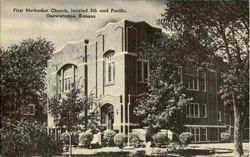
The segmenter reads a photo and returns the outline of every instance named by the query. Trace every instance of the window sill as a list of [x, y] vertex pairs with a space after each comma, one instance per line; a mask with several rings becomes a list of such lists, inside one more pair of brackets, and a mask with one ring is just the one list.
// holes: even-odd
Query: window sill
[[186, 88], [186, 90], [193, 91], [197, 91], [198, 92], [200, 90], [196, 89], [192, 89]]
[[106, 82], [105, 87], [115, 85], [115, 83], [113, 82], [109, 83], [107, 83]]
[[198, 116], [186, 116], [186, 118], [202, 118], [204, 117]]
[[138, 83], [147, 84], [149, 82], [142, 81], [138, 81]]

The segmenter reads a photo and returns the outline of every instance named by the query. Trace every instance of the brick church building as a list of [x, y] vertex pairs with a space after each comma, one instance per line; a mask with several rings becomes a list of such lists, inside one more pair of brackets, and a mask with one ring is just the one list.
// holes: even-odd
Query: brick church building
[[[100, 125], [107, 129], [112, 129], [122, 133], [126, 133], [130, 130], [140, 127], [138, 120], [133, 112], [133, 107], [136, 97], [146, 91], [147, 82], [149, 75], [149, 61], [146, 55], [140, 52], [138, 48], [142, 42], [149, 43], [153, 42], [156, 33], [161, 31], [161, 29], [153, 27], [145, 22], [135, 22], [123, 20], [116, 23], [109, 23], [103, 28], [97, 31], [95, 35], [95, 41], [90, 43], [86, 40], [68, 44], [61, 50], [54, 54], [53, 58], [50, 60], [48, 70], [48, 81], [52, 86], [49, 90], [49, 95], [64, 96], [72, 88], [71, 84], [77, 81], [85, 84], [85, 93], [94, 95], [96, 101], [100, 106], [99, 110], [101, 114]], [[233, 117], [225, 112], [225, 107], [222, 100], [216, 94], [218, 90], [219, 74], [215, 71], [210, 71], [205, 73], [184, 67], [180, 67], [178, 70], [181, 77], [187, 88], [187, 96], [193, 97], [195, 101], [185, 108], [185, 115], [182, 115], [187, 131], [193, 133], [195, 142], [213, 142], [220, 141], [220, 133], [232, 129], [233, 123]], [[60, 129], [56, 128], [52, 117], [48, 113], [48, 128], [49, 132], [56, 135], [60, 133]]]

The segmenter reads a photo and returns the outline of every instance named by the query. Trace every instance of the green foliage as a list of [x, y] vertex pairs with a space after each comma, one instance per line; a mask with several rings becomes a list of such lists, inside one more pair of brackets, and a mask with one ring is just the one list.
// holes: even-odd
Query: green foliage
[[120, 148], [122, 148], [125, 144], [125, 143], [127, 140], [127, 135], [126, 135], [122, 133], [117, 133], [114, 137], [114, 143]]
[[158, 147], [160, 147], [167, 144], [168, 138], [167, 139], [167, 134], [162, 132], [159, 132], [153, 136], [153, 140], [154, 144]]
[[88, 131], [84, 132], [84, 133], [80, 135], [79, 140], [79, 142], [83, 144], [83, 146], [89, 148], [92, 140], [93, 140], [93, 134], [89, 131]]
[[140, 147], [141, 146], [141, 142], [142, 142], [140, 138], [139, 139], [139, 135], [136, 133], [130, 133], [129, 136], [129, 140], [131, 145], [135, 147]]
[[232, 138], [231, 134], [227, 132], [222, 132], [221, 135], [221, 141], [224, 142], [230, 142]]
[[191, 141], [193, 137], [194, 136], [190, 133], [188, 132], [184, 132], [180, 134], [179, 136], [180, 142], [183, 144], [181, 145], [187, 146]]
[[114, 137], [116, 134], [116, 132], [112, 130], [106, 130], [105, 129], [103, 138], [107, 141], [109, 146], [111, 146], [114, 142]]

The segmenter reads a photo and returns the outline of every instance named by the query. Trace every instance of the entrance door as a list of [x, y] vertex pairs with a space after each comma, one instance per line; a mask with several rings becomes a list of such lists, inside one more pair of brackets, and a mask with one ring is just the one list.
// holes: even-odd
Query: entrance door
[[105, 124], [107, 130], [108, 129], [113, 129], [114, 117], [113, 105], [109, 104], [106, 104], [102, 106], [101, 111], [101, 118], [102, 116], [101, 121], [102, 122], [100, 123]]
[[114, 117], [113, 106], [109, 106], [107, 109], [107, 125], [108, 129], [113, 129]]

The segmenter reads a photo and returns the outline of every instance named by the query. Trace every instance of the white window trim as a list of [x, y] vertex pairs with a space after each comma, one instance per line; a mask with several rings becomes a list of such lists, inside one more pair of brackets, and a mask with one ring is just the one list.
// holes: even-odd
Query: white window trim
[[181, 83], [183, 83], [183, 79], [182, 66], [178, 66], [178, 73], [180, 76]]
[[[112, 54], [108, 54], [105, 58], [106, 63], [104, 64], [106, 64], [105, 67], [105, 85], [111, 85], [115, 83], [115, 75], [114, 77], [115, 73], [114, 68], [115, 67], [114, 54], [113, 52]], [[109, 63], [111, 66], [111, 74], [110, 78], [111, 76], [111, 81], [109, 81]], [[116, 71], [116, 68], [115, 69]]]
[[195, 68], [196, 69], [191, 69], [193, 70], [191, 74], [189, 73], [185, 73], [185, 75], [191, 77], [192, 78], [196, 78], [192, 80], [194, 81], [193, 82], [193, 88], [194, 86], [195, 81], [194, 80], [196, 79], [197, 79], [197, 89], [191, 88], [189, 88], [189, 86], [190, 82], [188, 80], [187, 84], [187, 88], [186, 89], [190, 91], [199, 91], [199, 69]]
[[[191, 133], [193, 136], [194, 141], [198, 142], [201, 141], [201, 133], [200, 128], [192, 128], [188, 128], [188, 132]], [[196, 135], [199, 135], [199, 140], [196, 139]], [[194, 130], [194, 134], [192, 134], [192, 129]], [[199, 134], [197, 134], [197, 129], [198, 131]]]
[[[142, 75], [141, 73], [142, 77], [141, 75], [142, 80], [138, 80], [139, 83], [148, 83], [149, 77], [149, 61], [144, 59], [137, 59], [137, 61], [142, 63], [141, 65], [141, 69]], [[144, 70], [144, 64], [147, 64], [148, 72], [147, 70], [148, 76], [147, 81], [145, 81]]]
[[207, 78], [207, 74], [208, 73], [204, 72], [203, 71], [204, 75], [205, 76], [201, 76], [201, 79], [204, 77], [204, 90], [202, 90], [200, 91], [206, 92], [207, 90], [207, 80], [206, 76]]
[[205, 141], [208, 141], [208, 133], [207, 135], [208, 131], [207, 133], [207, 128], [203, 128], [205, 131], [205, 135], [204, 133], [205, 137]]
[[[188, 80], [187, 85], [188, 83], [187, 87], [188, 86], [186, 89], [190, 91], [199, 91], [199, 80], [198, 76], [190, 75], [188, 76], [190, 76], [196, 79], [197, 79], [197, 89], [191, 88], [189, 88], [189, 86], [190, 82]], [[194, 84], [195, 82], [193, 78], [193, 80], [193, 86], [194, 88]]]
[[[64, 92], [67, 92], [71, 90], [72, 89], [72, 85], [73, 81], [72, 82], [72, 77], [68, 76], [69, 77], [65, 77], [64, 80]], [[66, 88], [67, 85], [67, 90]], [[68, 88], [69, 87], [71, 88]]]
[[201, 141], [201, 133], [200, 128], [197, 128], [196, 131], [199, 130], [199, 141]]
[[222, 121], [221, 116], [221, 112], [219, 110], [217, 115], [218, 117], [218, 121], [221, 122]]
[[[189, 109], [187, 113], [187, 106], [186, 107], [186, 117], [189, 118], [201, 118], [200, 113], [200, 107], [199, 103], [190, 103], [188, 106], [189, 106], [188, 109]], [[197, 104], [198, 108], [198, 116], [191, 115], [191, 109], [190, 105], [195, 105], [196, 106]], [[195, 108], [194, 106], [193, 109], [194, 112], [192, 113], [195, 113]], [[187, 114], [188, 112], [189, 114], [190, 115]]]
[[58, 94], [61, 94], [62, 92], [62, 88], [61, 90], [62, 86], [61, 88], [61, 82], [62, 82], [60, 78], [58, 81]]
[[202, 104], [202, 107], [205, 108], [204, 112], [205, 110], [205, 115], [204, 113], [203, 118], [207, 118], [207, 104]]

